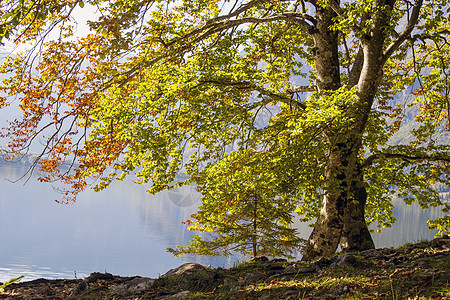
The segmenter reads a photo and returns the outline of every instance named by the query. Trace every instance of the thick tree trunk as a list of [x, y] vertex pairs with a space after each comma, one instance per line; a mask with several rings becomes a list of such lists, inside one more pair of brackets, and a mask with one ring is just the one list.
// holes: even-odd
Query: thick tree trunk
[[304, 250], [303, 260], [308, 260], [323, 256], [330, 256], [334, 254], [340, 242], [343, 251], [374, 249], [374, 244], [364, 218], [367, 195], [363, 180], [363, 175], [359, 167], [358, 161], [358, 153], [361, 141], [357, 138], [348, 139], [344, 137], [342, 141], [331, 148], [326, 174], [326, 181], [325, 194], [321, 211], [313, 231], [310, 236], [307, 245]]
[[[303, 258], [308, 259], [320, 256], [326, 256], [334, 253], [339, 243], [343, 226], [342, 218], [344, 209], [346, 186], [345, 180], [335, 180], [336, 176], [344, 178], [342, 162], [344, 158], [342, 156], [342, 150], [337, 146], [330, 149], [326, 178], [327, 185], [322, 207], [317, 221], [304, 250]], [[339, 89], [341, 85], [340, 78], [338, 48], [338, 32], [330, 29], [334, 22], [336, 15], [334, 11], [330, 8], [324, 8], [317, 5], [315, 16], [317, 23], [313, 32], [314, 44], [314, 52], [317, 74], [316, 83], [320, 96], [325, 91], [335, 90]], [[333, 136], [333, 134], [328, 134], [326, 138]]]
[[367, 193], [363, 181], [363, 176], [361, 172], [359, 172], [352, 183], [351, 188], [351, 197], [346, 201], [343, 213], [343, 228], [340, 241], [342, 251], [366, 250], [375, 248], [373, 241], [366, 222], [365, 221], [365, 206], [367, 198]]
[[321, 96], [324, 91], [336, 90], [341, 87], [338, 43], [339, 41], [338, 32], [330, 29], [330, 28], [334, 23], [334, 19], [336, 15], [331, 8], [325, 9], [319, 6], [317, 8], [316, 15], [317, 23], [313, 33], [314, 45], [313, 49], [316, 63], [316, 72], [317, 76], [316, 81], [316, 85]]
[[335, 252], [339, 244], [343, 228], [343, 220], [344, 210], [347, 199], [347, 185], [345, 165], [348, 165], [348, 158], [341, 147], [345, 146], [344, 142], [332, 148], [329, 154], [329, 159], [326, 174], [326, 182], [325, 193], [321, 210], [312, 232], [308, 240], [307, 245], [303, 251], [303, 260], [307, 260], [322, 256], [330, 256]]
[[339, 195], [326, 195], [324, 198], [323, 205], [320, 214], [312, 232], [308, 240], [307, 246], [303, 250], [303, 260], [308, 260], [322, 256], [330, 256], [335, 252], [339, 243], [343, 227], [343, 222], [342, 217], [343, 213], [344, 199]]
[[[363, 175], [358, 164], [358, 154], [361, 147], [362, 139], [376, 94], [383, 75], [383, 64], [386, 60], [383, 48], [386, 36], [385, 28], [389, 23], [395, 0], [381, 0], [373, 2], [379, 9], [375, 10], [375, 14], [366, 18], [372, 18], [373, 24], [369, 34], [362, 35], [360, 39], [360, 48], [349, 76], [349, 87], [358, 86], [358, 100], [349, 107], [343, 109], [343, 113], [353, 113], [347, 117], [356, 121], [348, 124], [332, 124], [325, 135], [330, 146], [329, 160], [326, 170], [325, 194], [321, 211], [304, 252], [303, 260], [312, 259], [319, 256], [332, 255], [340, 242], [342, 250], [361, 250], [375, 248], [364, 218], [367, 195], [363, 180]], [[340, 81], [338, 51], [338, 32], [330, 30], [336, 19], [336, 14], [330, 7], [324, 8], [318, 5], [316, 9], [315, 18], [317, 22], [312, 34], [315, 42], [315, 57], [317, 76], [316, 82], [320, 98], [328, 90], [336, 90], [341, 86]], [[334, 4], [340, 5], [338, 0]]]
[[257, 252], [257, 224], [258, 205], [258, 196], [256, 195], [254, 195], [254, 202], [253, 221], [253, 239], [252, 243], [253, 257], [256, 258], [258, 253]]
[[374, 244], [364, 217], [364, 212], [367, 195], [364, 186], [356, 187], [352, 192], [353, 196], [349, 198], [345, 191], [330, 195], [324, 196], [324, 203], [317, 221], [309, 238], [308, 243], [304, 250], [303, 256], [303, 260], [308, 260], [323, 256], [330, 256], [334, 254], [340, 242], [342, 251], [360, 251], [374, 248]]
[[[385, 37], [384, 28], [389, 19], [389, 9], [378, 11], [376, 18], [376, 25], [371, 34], [361, 37], [361, 47], [351, 72], [349, 86], [358, 85], [358, 100], [349, 107], [345, 108], [343, 113], [351, 113], [350, 119], [354, 119], [355, 123], [343, 124], [333, 124], [325, 134], [330, 148], [329, 159], [326, 169], [323, 205], [313, 231], [304, 250], [303, 260], [307, 260], [322, 256], [333, 255], [340, 243], [343, 250], [361, 250], [375, 248], [364, 218], [367, 195], [363, 182], [363, 176], [358, 164], [358, 154], [361, 147], [362, 137], [382, 75], [383, 42]], [[340, 78], [338, 52], [338, 32], [330, 30], [334, 22], [336, 15], [332, 9], [317, 6], [315, 16], [317, 22], [312, 35], [315, 43], [314, 51], [317, 75], [316, 83], [320, 97], [324, 95], [324, 91], [336, 90], [341, 87]], [[376, 2], [380, 7], [386, 4]], [[392, 2], [387, 3], [392, 9]]]

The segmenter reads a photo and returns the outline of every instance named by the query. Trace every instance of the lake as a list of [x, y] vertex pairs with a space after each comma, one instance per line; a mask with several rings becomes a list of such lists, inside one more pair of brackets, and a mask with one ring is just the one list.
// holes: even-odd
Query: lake
[[[198, 194], [191, 187], [184, 187], [176, 191], [160, 193], [156, 195], [150, 195], [145, 192], [145, 187], [126, 182], [115, 182], [107, 190], [97, 193], [90, 190], [80, 195], [76, 203], [67, 205], [55, 203], [54, 199], [60, 199], [60, 195], [54, 191], [50, 184], [39, 183], [33, 177], [27, 184], [10, 182], [5, 179], [16, 179], [23, 174], [25, 168], [0, 165], [0, 282], [23, 275], [25, 281], [41, 278], [83, 278], [94, 272], [107, 272], [118, 275], [127, 276], [140, 275], [154, 278], [186, 262], [194, 262], [215, 267], [228, 267], [246, 258], [240, 257], [225, 258], [221, 257], [212, 258], [195, 256], [176, 258], [166, 252], [166, 248], [179, 244], [187, 245], [191, 234], [181, 222], [187, 220], [199, 204]], [[392, 228], [386, 229], [380, 234], [372, 234], [377, 247], [390, 247], [426, 239], [432, 239], [435, 232], [426, 230], [426, 221], [442, 214], [439, 208], [422, 210], [416, 205], [408, 206], [399, 201], [394, 213], [398, 221]], [[307, 238], [311, 229], [303, 223], [295, 222], [303, 238]]]

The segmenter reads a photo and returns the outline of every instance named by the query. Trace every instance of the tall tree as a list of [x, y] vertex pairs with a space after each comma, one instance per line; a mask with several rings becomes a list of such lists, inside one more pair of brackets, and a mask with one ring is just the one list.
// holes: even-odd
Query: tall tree
[[[32, 50], [7, 58], [0, 71], [10, 76], [2, 83], [1, 92], [16, 99], [24, 114], [3, 130], [3, 137], [10, 138], [9, 151], [22, 152], [38, 139], [45, 145], [35, 166], [49, 174], [40, 180], [62, 180], [71, 186], [65, 193], [69, 200], [92, 183], [95, 189], [103, 189], [112, 181], [134, 174], [137, 183], [152, 182], [151, 192], [207, 179], [211, 168], [232, 152], [253, 151], [264, 154], [273, 172], [282, 174], [279, 181], [271, 181], [269, 188], [280, 190], [298, 201], [298, 211], [306, 219], [318, 218], [305, 250], [305, 259], [334, 253], [339, 243], [343, 250], [374, 248], [367, 224], [376, 221], [383, 226], [393, 222], [390, 194], [399, 194], [409, 203], [415, 200], [423, 207], [442, 205], [447, 213], [450, 207], [448, 203], [442, 203], [431, 184], [438, 183], [448, 185], [450, 155], [448, 141], [436, 143], [433, 137], [436, 132], [449, 130], [449, 22], [447, 0], [316, 1], [250, 0], [246, 1], [92, 0], [85, 1], [49, 0], [41, 2], [53, 8], [38, 23], [32, 18], [23, 18], [17, 26], [16, 41], [36, 41]], [[406, 110], [415, 112], [416, 126], [411, 132], [415, 137], [410, 144], [391, 146], [387, 141], [399, 128]], [[91, 31], [80, 38], [74, 34], [73, 17], [84, 11], [97, 11], [89, 23]], [[434, 223], [442, 232], [448, 229], [449, 217], [445, 216]], [[403, 102], [395, 101], [401, 92], [414, 94]], [[176, 175], [181, 170], [189, 178], [178, 183]], [[0, 105], [7, 106], [12, 98], [4, 97]], [[69, 159], [69, 168], [58, 168]], [[58, 31], [57, 38], [51, 39], [51, 31]]]

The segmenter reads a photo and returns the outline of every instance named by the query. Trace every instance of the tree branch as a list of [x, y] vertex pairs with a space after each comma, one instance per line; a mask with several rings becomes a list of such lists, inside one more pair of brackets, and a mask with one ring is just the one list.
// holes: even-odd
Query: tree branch
[[440, 39], [444, 41], [447, 44], [449, 44], [445, 35], [449, 35], [450, 34], [450, 30], [444, 29], [437, 32], [432, 35], [428, 34], [429, 33], [416, 34], [411, 37], [410, 37], [407, 39], [413, 43], [418, 40], [423, 41], [421, 42], [426, 43], [428, 38], [428, 40], [436, 41], [434, 40], [439, 39]]
[[292, 93], [309, 92], [313, 92], [317, 91], [317, 86], [295, 86], [291, 84], [291, 85], [286, 91], [289, 93], [294, 94]]
[[[249, 109], [253, 109], [259, 106], [267, 104], [276, 99], [283, 103], [292, 104], [293, 99], [289, 97], [282, 94], [277, 93], [270, 91], [251, 82], [245, 81], [236, 82], [223, 80], [199, 80], [199, 84], [212, 84], [224, 86], [231, 87], [241, 90], [251, 90], [259, 92], [262, 95], [269, 97], [267, 100], [263, 101], [257, 103], [257, 105], [252, 105]], [[309, 87], [299, 87], [298, 86], [299, 90], [295, 92], [317, 91], [315, 86], [311, 86]], [[300, 108], [304, 109], [306, 108], [305, 104], [294, 100], [295, 104], [297, 104]], [[287, 93], [294, 93], [288, 90]]]
[[[328, 3], [330, 7], [341, 19], [345, 19], [346, 17], [343, 12], [337, 1], [332, 0], [328, 2]], [[351, 26], [352, 29], [355, 34], [359, 35], [360, 31], [361, 33], [361, 29], [359, 26], [355, 25]]]
[[433, 154], [435, 155], [424, 154], [410, 155], [395, 153], [379, 153], [368, 156], [362, 165], [362, 169], [371, 165], [377, 160], [382, 158], [395, 159], [400, 159], [409, 163], [416, 161], [426, 160], [429, 161], [439, 161], [450, 162], [450, 156], [445, 154]]
[[[206, 24], [207, 25], [211, 23], [217, 22], [222, 20], [229, 19], [235, 17], [244, 12], [248, 10], [253, 7], [263, 3], [267, 1], [265, 0], [253, 0], [248, 3], [239, 7], [237, 10], [226, 15], [220, 16], [213, 19], [207, 21]], [[288, 0], [283, 0], [286, 1], [290, 1]]]
[[297, 12], [286, 12], [269, 15], [264, 17], [244, 17], [239, 19], [231, 20], [228, 18], [223, 21], [223, 16], [218, 18], [221, 20], [217, 22], [215, 18], [209, 21], [203, 26], [184, 35], [180, 38], [177, 38], [167, 43], [167, 47], [201, 33], [205, 32], [195, 39], [192, 43], [196, 43], [204, 39], [214, 33], [229, 29], [247, 23], [264, 23], [283, 20], [287, 21], [291, 23], [296, 24], [302, 27], [307, 30], [310, 30], [314, 27], [305, 21], [307, 20], [314, 24], [315, 22], [314, 18], [306, 14]]
[[382, 64], [384, 64], [398, 47], [409, 37], [412, 31], [416, 25], [418, 20], [420, 11], [423, 4], [423, 0], [416, 0], [409, 20], [408, 23], [403, 31], [397, 38], [397, 39], [390, 44], [385, 51], [383, 55]]
[[[243, 24], [250, 23], [254, 24], [261, 23], [265, 23], [284, 20], [284, 21], [301, 26], [307, 30], [311, 30], [313, 26], [309, 24], [305, 20], [315, 23], [315, 19], [309, 15], [297, 12], [285, 12], [283, 13], [279, 13], [259, 18], [260, 17], [246, 17], [239, 19], [229, 20], [230, 17], [224, 20], [225, 15], [211, 20], [201, 27], [185, 34], [179, 38], [175, 38], [164, 44], [165, 48], [174, 47], [173, 53], [180, 55], [190, 48], [194, 45], [214, 34], [225, 31]], [[163, 59], [167, 58], [167, 52], [162, 55], [158, 56], [151, 60], [140, 65], [139, 64], [118, 76], [124, 76], [128, 79], [134, 75], [136, 71], [144, 67], [148, 67], [158, 62]], [[103, 90], [111, 86], [113, 79], [107, 81], [102, 89]], [[188, 42], [186, 40], [199, 34], [199, 36]], [[227, 16], [236, 14], [235, 12]], [[255, 1], [254, 3], [259, 3], [259, 1]], [[220, 23], [216, 21], [220, 19]]]
[[351, 70], [349, 74], [348, 84], [348, 88], [350, 89], [358, 84], [362, 69], [364, 61], [364, 52], [362, 48], [360, 47], [354, 62]]
[[287, 23], [283, 28], [276, 33], [272, 38], [271, 42], [273, 48], [274, 43], [285, 33], [286, 33], [291, 26], [292, 25], [291, 23]]

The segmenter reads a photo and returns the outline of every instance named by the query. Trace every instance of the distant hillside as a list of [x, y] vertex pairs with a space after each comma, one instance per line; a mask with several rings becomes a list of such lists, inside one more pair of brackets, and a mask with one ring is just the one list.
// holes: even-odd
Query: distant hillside
[[[419, 127], [419, 123], [413, 119], [405, 119], [402, 124], [398, 132], [397, 131], [389, 141], [389, 144], [394, 145], [404, 145], [408, 144], [414, 140], [414, 137], [411, 132], [415, 129]], [[442, 145], [447, 144], [448, 146], [450, 139], [450, 132], [446, 131], [445, 130], [444, 126], [440, 126], [443, 127], [436, 134], [432, 136], [432, 140], [438, 145]]]
[[[395, 106], [399, 104], [403, 107], [403, 112], [405, 116], [400, 128], [392, 137], [389, 141], [389, 145], [407, 145], [415, 139], [412, 133], [413, 130], [418, 128], [420, 124], [415, 120], [415, 116], [419, 115], [419, 111], [418, 107], [407, 107], [407, 104], [412, 102], [414, 99], [416, 97], [406, 92], [402, 94], [396, 95], [392, 103], [392, 106]], [[445, 124], [442, 124], [435, 135], [432, 136], [432, 140], [438, 145], [449, 144], [450, 142], [450, 132], [445, 130]]]
[[31, 165], [38, 157], [38, 155], [34, 154], [26, 154], [22, 156], [18, 156], [14, 158], [10, 161], [6, 161], [4, 158], [5, 155], [7, 155], [5, 151], [4, 150], [0, 150], [0, 165], [6, 165], [10, 166], [14, 165], [27, 166]]

